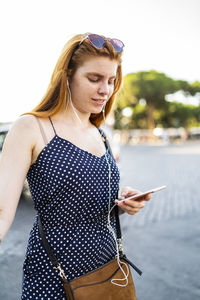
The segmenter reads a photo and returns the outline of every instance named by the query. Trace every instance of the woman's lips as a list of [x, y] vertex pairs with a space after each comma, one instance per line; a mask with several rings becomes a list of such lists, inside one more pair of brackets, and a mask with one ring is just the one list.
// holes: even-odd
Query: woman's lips
[[106, 99], [98, 99], [92, 98], [93, 101], [97, 104], [101, 105], [105, 103], [106, 101]]

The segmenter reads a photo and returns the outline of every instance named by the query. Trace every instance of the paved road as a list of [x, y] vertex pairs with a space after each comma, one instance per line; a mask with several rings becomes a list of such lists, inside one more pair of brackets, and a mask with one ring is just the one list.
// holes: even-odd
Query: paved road
[[[121, 186], [128, 185], [140, 190], [144, 190], [162, 185], [167, 185], [167, 189], [154, 194], [151, 200], [140, 213], [134, 216], [123, 215], [121, 219], [124, 241], [124, 248], [127, 255], [144, 273], [141, 277], [133, 271], [138, 300], [200, 300], [200, 294], [200, 224], [199, 220], [200, 206], [200, 174], [199, 170], [200, 160], [200, 143], [190, 143], [183, 146], [174, 145], [162, 146], [128, 146], [122, 147], [120, 168], [121, 172]], [[31, 202], [23, 199], [19, 204], [14, 222], [0, 249], [0, 299], [9, 300], [15, 300], [20, 299], [21, 286], [22, 266], [28, 235], [31, 229], [35, 213]]]

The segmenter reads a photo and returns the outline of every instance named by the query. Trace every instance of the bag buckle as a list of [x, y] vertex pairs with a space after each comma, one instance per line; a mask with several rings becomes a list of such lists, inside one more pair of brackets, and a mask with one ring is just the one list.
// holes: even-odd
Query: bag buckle
[[66, 276], [63, 269], [62, 269], [60, 264], [57, 264], [59, 265], [55, 267], [55, 266], [52, 268], [59, 270], [59, 275], [62, 279], [63, 278], [67, 280]]
[[118, 238], [120, 239], [117, 239], [118, 245], [118, 247], [120, 254], [123, 254], [123, 249], [122, 242], [122, 238]]

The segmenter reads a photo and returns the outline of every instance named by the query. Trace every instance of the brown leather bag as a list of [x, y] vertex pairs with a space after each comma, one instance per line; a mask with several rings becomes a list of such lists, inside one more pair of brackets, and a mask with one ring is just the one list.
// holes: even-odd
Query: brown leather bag
[[[117, 237], [120, 256], [120, 261], [125, 262], [129, 270], [128, 282], [127, 286], [117, 286], [110, 281], [113, 279], [120, 279], [124, 278], [124, 275], [119, 267], [118, 263], [116, 258], [112, 260], [100, 267], [83, 275], [69, 281], [66, 277], [62, 268], [54, 254], [51, 246], [48, 242], [45, 236], [42, 226], [40, 214], [38, 217], [39, 227], [39, 231], [42, 241], [44, 247], [52, 263], [53, 267], [59, 271], [59, 276], [61, 277], [66, 294], [66, 300], [96, 300], [100, 299], [109, 300], [137, 300], [135, 293], [135, 287], [133, 282], [131, 273], [129, 265], [131, 265], [140, 276], [142, 273], [126, 256], [123, 252], [121, 242], [121, 232], [118, 213], [118, 208], [116, 205], [115, 209], [117, 230]], [[127, 275], [127, 270], [125, 265], [121, 263], [121, 266]], [[124, 279], [121, 283], [125, 285], [127, 281]]]
[[[67, 299], [72, 300], [94, 300], [92, 299], [98, 300], [107, 299], [120, 300], [124, 299], [129, 300], [136, 300], [135, 289], [130, 270], [130, 267], [128, 266], [129, 270], [128, 285], [123, 287], [121, 286], [117, 286], [111, 283], [112, 278], [116, 279], [120, 279], [125, 278], [117, 263], [117, 259], [115, 259], [102, 266], [86, 274], [74, 279], [69, 282], [63, 278], [64, 288], [66, 292]], [[126, 266], [121, 265], [124, 271], [126, 272]], [[121, 283], [125, 284], [126, 282], [124, 279]], [[122, 258], [121, 261], [126, 262]]]

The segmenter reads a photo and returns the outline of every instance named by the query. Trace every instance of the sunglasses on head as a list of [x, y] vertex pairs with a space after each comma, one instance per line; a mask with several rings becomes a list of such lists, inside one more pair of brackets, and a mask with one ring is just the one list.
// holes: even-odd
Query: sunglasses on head
[[123, 50], [124, 46], [123, 42], [120, 40], [114, 38], [114, 39], [107, 38], [109, 39], [107, 39], [99, 35], [95, 34], [87, 34], [82, 40], [79, 44], [80, 45], [85, 39], [89, 39], [88, 40], [94, 47], [98, 49], [102, 49], [107, 41], [109, 41], [114, 48], [116, 52], [120, 53]]

